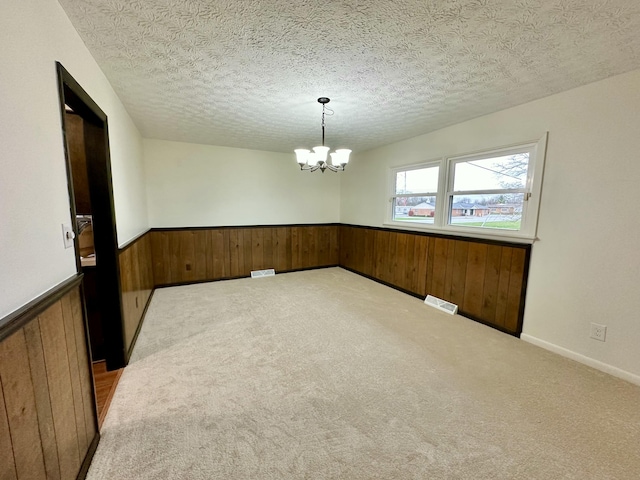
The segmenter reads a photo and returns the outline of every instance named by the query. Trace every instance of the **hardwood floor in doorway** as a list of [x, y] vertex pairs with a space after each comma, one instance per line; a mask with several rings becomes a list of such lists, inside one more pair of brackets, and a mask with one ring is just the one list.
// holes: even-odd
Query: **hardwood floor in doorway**
[[106, 363], [103, 359], [102, 361], [93, 362], [93, 372], [95, 381], [96, 397], [99, 421], [99, 428], [101, 428], [112, 398], [123, 370], [121, 369], [110, 371], [106, 371]]

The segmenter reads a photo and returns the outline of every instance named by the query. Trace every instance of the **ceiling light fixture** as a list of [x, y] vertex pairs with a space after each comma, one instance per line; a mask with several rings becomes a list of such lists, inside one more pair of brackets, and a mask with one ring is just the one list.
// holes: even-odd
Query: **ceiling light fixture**
[[326, 169], [334, 172], [343, 171], [348, 163], [351, 150], [347, 149], [338, 149], [329, 155], [331, 156], [330, 164], [327, 160], [327, 156], [330, 149], [329, 147], [324, 146], [325, 130], [325, 115], [327, 110], [329, 111], [328, 115], [333, 115], [334, 111], [326, 106], [331, 100], [326, 97], [321, 97], [317, 100], [322, 106], [322, 145], [314, 147], [312, 152], [306, 149], [298, 149], [294, 150], [297, 158], [297, 162], [300, 166], [301, 170], [313, 172], [319, 169], [323, 174]]

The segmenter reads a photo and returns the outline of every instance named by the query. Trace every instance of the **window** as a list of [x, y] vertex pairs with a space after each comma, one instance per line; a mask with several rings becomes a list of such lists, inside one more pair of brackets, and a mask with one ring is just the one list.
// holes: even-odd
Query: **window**
[[501, 237], [530, 241], [535, 237], [546, 142], [546, 135], [537, 142], [462, 156], [446, 157], [439, 161], [405, 167], [392, 168], [391, 173], [391, 206], [386, 223], [429, 229], [442, 230], [447, 233], [488, 238]]
[[449, 159], [450, 177], [450, 187], [447, 192], [450, 208], [448, 212], [447, 223], [452, 226], [473, 227], [483, 229], [501, 229], [515, 231], [520, 231], [522, 224], [522, 217], [525, 210], [525, 196], [528, 192], [526, 185], [530, 163], [530, 153], [528, 148], [494, 154]]
[[393, 194], [391, 199], [392, 207], [392, 220], [396, 221], [427, 224], [434, 224], [439, 175], [439, 164], [418, 166], [414, 168], [395, 169], [393, 180]]

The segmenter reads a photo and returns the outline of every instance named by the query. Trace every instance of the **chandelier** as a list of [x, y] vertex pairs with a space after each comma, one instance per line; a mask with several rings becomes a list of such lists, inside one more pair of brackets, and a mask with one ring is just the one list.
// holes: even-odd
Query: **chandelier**
[[338, 149], [334, 152], [330, 154], [330, 162], [327, 161], [328, 152], [331, 148], [324, 146], [325, 128], [325, 116], [327, 110], [329, 111], [328, 115], [333, 115], [333, 111], [326, 106], [331, 100], [326, 97], [321, 97], [317, 100], [322, 106], [322, 145], [313, 147], [313, 152], [306, 149], [298, 149], [294, 150], [297, 158], [297, 162], [300, 166], [301, 170], [313, 172], [319, 169], [323, 174], [326, 169], [334, 172], [343, 171], [348, 163], [351, 150], [347, 149]]

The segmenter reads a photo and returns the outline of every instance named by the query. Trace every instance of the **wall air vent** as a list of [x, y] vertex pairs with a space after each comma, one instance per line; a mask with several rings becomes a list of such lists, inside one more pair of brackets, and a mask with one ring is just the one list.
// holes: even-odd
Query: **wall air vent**
[[454, 304], [428, 294], [424, 301], [425, 304], [432, 306], [440, 310], [453, 315], [457, 313], [458, 309], [458, 305]]
[[260, 278], [264, 277], [273, 276], [275, 275], [275, 270], [273, 269], [264, 269], [266, 270], [261, 270], [251, 271], [251, 278]]

